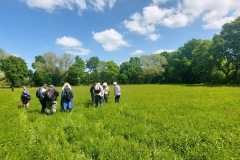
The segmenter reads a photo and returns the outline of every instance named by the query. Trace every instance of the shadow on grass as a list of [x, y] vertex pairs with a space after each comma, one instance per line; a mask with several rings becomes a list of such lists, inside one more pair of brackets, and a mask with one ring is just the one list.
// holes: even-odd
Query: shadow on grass
[[28, 113], [36, 113], [41, 114], [40, 110], [34, 109], [36, 110], [32, 110], [30, 109], [29, 108]]
[[91, 100], [89, 100], [84, 103], [84, 107], [88, 108], [93, 107], [95, 107]]

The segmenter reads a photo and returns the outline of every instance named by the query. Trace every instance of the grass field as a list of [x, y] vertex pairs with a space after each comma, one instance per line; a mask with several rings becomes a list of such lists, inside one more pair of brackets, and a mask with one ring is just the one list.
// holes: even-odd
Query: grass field
[[109, 86], [111, 90], [110, 101], [102, 107], [96, 108], [91, 105], [90, 95], [89, 90], [90, 86], [81, 86], [73, 87], [74, 95], [74, 108], [72, 112], [60, 112], [59, 109], [55, 115], [48, 115], [40, 114], [41, 105], [35, 95], [36, 88], [29, 88], [32, 96], [28, 112], [23, 108], [18, 109], [20, 94], [22, 89], [16, 89], [13, 93], [9, 88], [5, 89], [1, 89], [0, 95], [1, 99], [0, 104], [0, 159], [49, 160], [103, 159], [101, 160], [110, 159], [116, 160], [121, 159], [195, 159], [221, 159], [225, 160], [234, 159], [240, 159], [240, 88], [223, 86], [214, 87], [200, 86], [174, 85], [121, 85], [122, 93], [120, 104], [114, 104], [113, 86]]

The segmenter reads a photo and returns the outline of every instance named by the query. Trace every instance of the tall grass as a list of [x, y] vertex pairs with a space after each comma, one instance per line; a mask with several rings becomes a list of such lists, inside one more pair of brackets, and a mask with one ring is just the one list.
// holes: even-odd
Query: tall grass
[[[74, 108], [72, 112], [60, 112], [58, 104], [58, 112], [53, 115], [48, 115], [40, 114], [41, 105], [35, 95], [36, 88], [29, 88], [33, 98], [30, 103], [30, 107], [28, 111], [23, 108], [18, 108], [21, 89], [17, 89], [13, 92], [9, 89], [1, 89], [0, 95], [1, 99], [0, 104], [0, 159], [66, 159], [70, 160], [81, 159], [177, 159], [239, 159], [240, 155], [240, 92], [239, 87], [218, 87], [196, 86], [172, 85], [121, 85], [122, 93], [120, 104], [114, 104], [113, 86], [110, 86], [111, 92], [109, 103], [105, 103], [103, 107], [96, 108], [91, 105], [90, 95], [89, 90], [90, 86], [78, 86], [73, 87], [74, 95]], [[60, 99], [57, 100], [59, 105]]]

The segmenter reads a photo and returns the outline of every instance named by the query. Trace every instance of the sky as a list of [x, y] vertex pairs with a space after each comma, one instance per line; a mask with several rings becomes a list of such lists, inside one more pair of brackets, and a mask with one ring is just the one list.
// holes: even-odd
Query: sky
[[0, 46], [5, 52], [22, 58], [30, 68], [36, 56], [49, 52], [55, 53], [58, 56], [68, 53], [74, 56], [79, 55], [84, 61], [96, 56], [102, 61], [113, 61], [118, 65], [124, 62], [129, 61], [130, 57], [139, 57], [146, 54], [159, 53], [163, 51], [174, 51], [193, 38], [205, 40], [206, 39], [212, 39], [214, 34], [219, 34], [223, 24], [228, 23], [236, 19], [240, 14], [240, 0], [0, 0]]

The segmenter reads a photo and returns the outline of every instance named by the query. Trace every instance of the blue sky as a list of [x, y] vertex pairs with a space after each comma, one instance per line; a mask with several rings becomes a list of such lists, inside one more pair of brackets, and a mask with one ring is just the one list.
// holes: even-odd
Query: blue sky
[[0, 0], [0, 48], [7, 53], [23, 58], [30, 68], [37, 55], [41, 55], [47, 52], [52, 52], [59, 56], [65, 53], [73, 54], [74, 58], [77, 54], [84, 60], [97, 56], [103, 61], [115, 61], [118, 65], [132, 57], [159, 52], [164, 50], [169, 51], [176, 50], [185, 43], [193, 38], [202, 39], [212, 39], [213, 35], [220, 32], [223, 24], [232, 21], [240, 15], [240, 0], [135, 0]]

